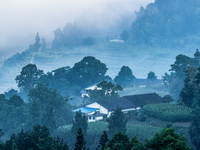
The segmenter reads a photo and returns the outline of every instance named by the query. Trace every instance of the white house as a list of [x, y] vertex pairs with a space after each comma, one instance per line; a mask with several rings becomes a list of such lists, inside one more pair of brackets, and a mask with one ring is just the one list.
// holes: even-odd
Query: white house
[[[96, 83], [85, 88], [80, 91], [81, 95], [81, 97], [86, 97], [84, 96], [89, 97], [89, 95], [87, 91], [89, 90], [93, 90], [98, 89], [96, 90], [101, 90], [102, 88], [97, 86], [98, 84], [102, 82], [101, 80], [100, 82]], [[116, 83], [109, 79], [105, 79], [104, 81], [111, 82], [116, 85]]]
[[147, 104], [160, 103], [164, 102], [163, 101], [161, 97], [155, 93], [151, 93], [149, 94], [144, 94], [136, 95], [124, 96], [120, 98], [107, 100], [103, 100], [95, 102], [88, 104], [83, 107], [82, 107], [72, 111], [74, 112], [79, 111], [83, 112], [81, 113], [86, 116], [88, 120], [88, 122], [92, 122], [100, 120], [102, 120], [105, 118], [110, 117], [111, 113], [118, 108], [121, 108], [124, 113], [126, 113], [129, 111], [138, 110], [143, 106]]

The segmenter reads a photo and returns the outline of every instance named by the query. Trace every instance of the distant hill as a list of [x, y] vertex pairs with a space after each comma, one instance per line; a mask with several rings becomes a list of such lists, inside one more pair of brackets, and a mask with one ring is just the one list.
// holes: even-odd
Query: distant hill
[[[196, 42], [200, 40], [195, 38], [200, 38], [200, 1], [198, 0], [155, 0], [155, 2], [150, 4], [145, 8], [141, 7], [140, 11], [136, 13], [137, 19], [132, 23], [131, 30], [132, 39], [138, 43], [152, 44], [165, 43], [165, 44], [177, 40], [181, 44], [186, 44], [190, 42]], [[182, 41], [178, 40], [182, 39]]]

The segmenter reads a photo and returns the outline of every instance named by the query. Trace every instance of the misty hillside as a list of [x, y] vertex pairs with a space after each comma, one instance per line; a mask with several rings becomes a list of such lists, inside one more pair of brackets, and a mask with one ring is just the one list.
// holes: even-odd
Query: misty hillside
[[[86, 56], [93, 56], [105, 63], [108, 67], [107, 75], [111, 76], [113, 78], [115, 77], [123, 65], [127, 65], [133, 70], [133, 74], [138, 78], [146, 78], [149, 71], [154, 71], [160, 80], [165, 72], [169, 71], [170, 65], [175, 61], [174, 57], [181, 53], [190, 56], [192, 56], [199, 44], [200, 21], [196, 18], [200, 17], [200, 2], [196, 0], [191, 1], [187, 0], [183, 3], [181, 1], [177, 0], [172, 1], [156, 0], [155, 3], [148, 4], [146, 8], [141, 7], [140, 11], [136, 13], [137, 19], [130, 25], [130, 29], [124, 29], [121, 25], [120, 21], [121, 30], [119, 33], [112, 34], [111, 30], [107, 36], [89, 29], [84, 29], [80, 24], [74, 23], [68, 23], [61, 29], [59, 28], [54, 31], [54, 38], [51, 44], [46, 43], [45, 39], [40, 38], [39, 33], [35, 38], [35, 43], [32, 43], [26, 50], [21, 53], [16, 53], [11, 57], [2, 59], [1, 64], [0, 73], [2, 86], [1, 92], [11, 87], [16, 87], [15, 78], [20, 72], [21, 68], [29, 63], [33, 63], [46, 72], [54, 70], [60, 67], [68, 66], [73, 67], [74, 64]], [[118, 40], [124, 39], [124, 43], [110, 42], [117, 39]]]
[[200, 16], [200, 1], [196, 0], [183, 0], [185, 1], [177, 0], [155, 0], [155, 3], [150, 3], [152, 4], [147, 5], [146, 9], [141, 7], [140, 11], [136, 13], [137, 17], [136, 21], [132, 22], [131, 31], [133, 38], [133, 40], [139, 43], [154, 44], [159, 45], [164, 43], [168, 45], [171, 44], [179, 44], [186, 45], [184, 44], [194, 43], [199, 44], [200, 22], [199, 18]]

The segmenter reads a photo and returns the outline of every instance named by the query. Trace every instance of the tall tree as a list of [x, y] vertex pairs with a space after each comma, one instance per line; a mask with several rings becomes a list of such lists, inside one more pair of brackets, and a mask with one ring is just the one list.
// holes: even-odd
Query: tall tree
[[34, 47], [37, 52], [41, 47], [41, 43], [40, 40], [39, 33], [37, 33], [35, 39]]
[[108, 69], [104, 63], [103, 63], [99, 60], [94, 57], [90, 56], [86, 56], [88, 57], [84, 57], [80, 62], [76, 63], [75, 64], [71, 70], [70, 68], [71, 82], [79, 86], [86, 87], [93, 84], [101, 81], [104, 80], [105, 76], [106, 73]]
[[36, 68], [38, 67], [34, 64], [29, 64], [23, 67], [21, 72], [19, 73], [21, 74], [17, 76], [15, 80], [16, 80], [18, 88], [20, 88], [20, 90], [25, 92], [28, 93], [30, 89], [36, 85], [38, 81], [38, 80], [41, 76], [42, 75], [44, 74], [42, 70]]
[[84, 139], [84, 135], [81, 128], [79, 128], [77, 132], [76, 141], [75, 145], [74, 146], [74, 150], [85, 150], [86, 148], [85, 144], [86, 146], [86, 141]]
[[81, 111], [77, 111], [73, 122], [72, 129], [72, 133], [75, 134], [79, 128], [81, 128], [84, 135], [86, 135], [87, 131], [88, 124], [87, 121], [86, 116], [82, 115]]
[[[194, 67], [194, 70], [192, 70], [192, 66], [191, 68], [190, 66], [186, 72], [186, 77], [184, 81], [184, 88], [181, 90], [180, 95], [180, 99], [186, 106], [191, 107], [193, 104], [195, 95], [196, 87], [194, 82], [195, 74], [196, 69]], [[193, 73], [194, 71], [194, 75]]]
[[132, 70], [127, 66], [122, 66], [122, 67], [120, 71], [116, 77], [115, 77], [114, 81], [121, 85], [123, 87], [130, 87], [132, 84], [134, 78], [135, 80], [135, 76], [132, 74]]
[[196, 68], [198, 68], [200, 64], [200, 53], [198, 49], [196, 49], [196, 52], [194, 54], [194, 64]]
[[120, 132], [124, 133], [126, 132], [126, 128], [127, 120], [123, 112], [122, 113], [122, 109], [118, 108], [113, 112], [112, 113], [110, 117], [107, 121], [108, 121], [108, 125], [109, 133], [110, 135], [114, 135], [115, 133]]
[[108, 136], [106, 131], [103, 131], [103, 133], [99, 141], [99, 143], [96, 149], [97, 150], [104, 150], [104, 148], [105, 148], [108, 141], [109, 141]]

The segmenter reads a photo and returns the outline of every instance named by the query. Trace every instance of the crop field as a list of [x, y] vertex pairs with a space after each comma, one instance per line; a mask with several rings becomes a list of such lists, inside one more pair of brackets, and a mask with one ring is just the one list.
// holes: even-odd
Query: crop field
[[145, 105], [142, 109], [142, 113], [143, 113], [148, 116], [152, 117], [166, 121], [173, 122], [184, 122], [191, 121], [192, 116], [191, 111], [192, 113], [192, 109], [187, 107], [174, 104], [168, 104], [162, 103], [160, 104], [155, 104]]

